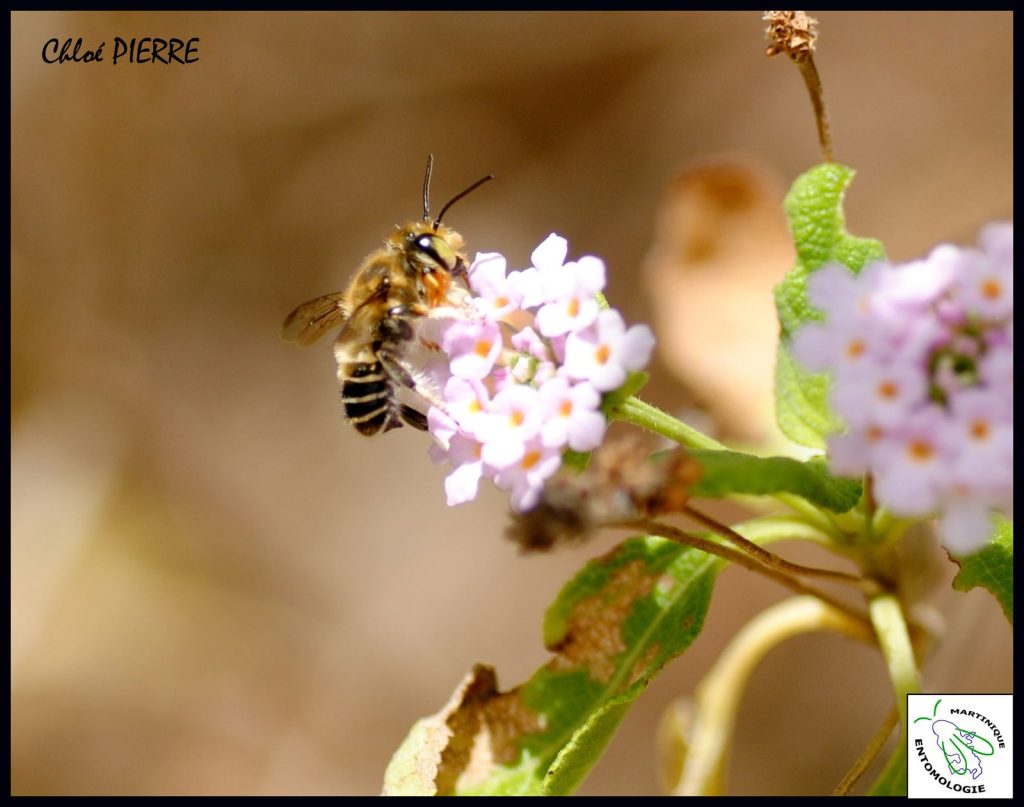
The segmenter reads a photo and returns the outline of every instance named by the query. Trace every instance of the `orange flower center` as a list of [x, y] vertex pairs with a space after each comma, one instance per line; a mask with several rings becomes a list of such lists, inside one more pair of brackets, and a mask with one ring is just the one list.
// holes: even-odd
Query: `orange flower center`
[[566, 417], [570, 416], [573, 408], [573, 403], [569, 400], [565, 400], [560, 404], [559, 411], [562, 417]]
[[925, 462], [931, 459], [934, 453], [933, 448], [929, 443], [919, 440], [914, 440], [908, 446], [908, 453], [913, 460], [920, 462]]
[[476, 354], [482, 358], [486, 358], [488, 356], [493, 345], [493, 342], [486, 340], [477, 341], [474, 349]]
[[605, 344], [601, 344], [597, 349], [595, 356], [597, 363], [603, 365], [607, 362], [611, 354], [611, 350], [609, 346]]
[[859, 340], [852, 340], [847, 346], [846, 352], [848, 357], [855, 358], [859, 356], [864, 352], [865, 348], [863, 341]]
[[473, 401], [468, 404], [468, 408], [469, 412], [475, 414], [481, 412], [483, 408], [481, 403], [478, 399], [474, 399]]
[[982, 295], [991, 300], [996, 300], [1002, 297], [1003, 291], [1002, 287], [998, 280], [989, 278], [982, 284], [981, 289]]
[[541, 456], [540, 452], [536, 450], [526, 453], [521, 462], [521, 466], [524, 470], [528, 470], [534, 466], [539, 460]]
[[514, 410], [510, 415], [509, 419], [512, 426], [515, 427], [521, 426], [525, 419], [524, 413], [520, 410]]
[[877, 388], [880, 397], [887, 399], [891, 399], [896, 397], [898, 393], [898, 387], [893, 381], [883, 381]]
[[989, 435], [990, 430], [987, 422], [983, 420], [976, 420], [971, 423], [970, 433], [975, 439], [982, 440], [986, 439]]
[[574, 298], [569, 301], [566, 311], [569, 317], [575, 317], [579, 314], [580, 305], [578, 299]]

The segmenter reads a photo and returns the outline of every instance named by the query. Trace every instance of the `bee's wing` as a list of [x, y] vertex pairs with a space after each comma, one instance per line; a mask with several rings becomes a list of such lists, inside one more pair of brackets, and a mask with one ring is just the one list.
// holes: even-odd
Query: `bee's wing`
[[281, 338], [289, 342], [294, 342], [302, 346], [310, 346], [327, 332], [342, 325], [348, 316], [344, 306], [345, 292], [335, 292], [309, 301], [300, 305], [289, 314], [283, 324], [281, 331]]

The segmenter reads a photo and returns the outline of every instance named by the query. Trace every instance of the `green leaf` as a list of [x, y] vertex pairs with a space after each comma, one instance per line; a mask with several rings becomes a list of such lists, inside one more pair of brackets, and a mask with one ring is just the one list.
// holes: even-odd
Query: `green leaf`
[[783, 334], [788, 337], [803, 323], [821, 319], [821, 314], [809, 304], [806, 294], [807, 277], [825, 263], [836, 262], [843, 264], [855, 275], [868, 263], [884, 259], [884, 249], [878, 240], [851, 236], [846, 230], [842, 206], [844, 194], [856, 173], [853, 169], [834, 163], [825, 163], [809, 170], [796, 179], [784, 202], [785, 209], [797, 254], [795, 266], [775, 289], [776, 303]]
[[829, 410], [826, 399], [828, 380], [824, 374], [807, 372], [797, 365], [789, 351], [789, 342], [794, 332], [805, 323], [822, 320], [822, 315], [808, 302], [806, 290], [809, 275], [826, 263], [839, 262], [856, 274], [868, 263], [884, 259], [884, 250], [878, 240], [855, 237], [846, 232], [842, 204], [844, 194], [855, 173], [851, 168], [827, 162], [813, 168], [797, 178], [785, 200], [784, 205], [797, 252], [797, 259], [793, 268], [775, 289], [776, 306], [781, 328], [776, 369], [776, 401], [777, 421], [782, 431], [795, 442], [815, 448], [824, 447], [824, 435], [836, 430], [841, 423]]
[[[659, 537], [645, 537], [626, 540], [608, 554], [587, 564], [563, 589], [545, 616], [544, 641], [555, 655], [524, 684], [506, 693], [488, 689], [485, 681], [460, 688], [475, 695], [457, 697], [458, 705], [442, 714], [452, 737], [445, 748], [427, 748], [420, 757], [408, 748], [412, 734], [401, 747], [406, 757], [417, 757], [416, 765], [394, 760], [388, 770], [436, 770], [434, 792], [467, 795], [561, 795], [573, 793], [600, 756], [634, 700], [668, 660], [683, 652], [701, 632], [716, 576], [725, 563], [721, 559]], [[417, 784], [425, 793], [431, 788]]]
[[882, 772], [873, 784], [867, 795], [876, 796], [907, 796], [907, 762], [905, 737], [901, 736], [898, 740], [897, 745]]
[[718, 498], [735, 494], [768, 495], [784, 492], [795, 494], [816, 505], [837, 513], [847, 512], [856, 505], [862, 494], [861, 481], [831, 476], [824, 458], [816, 457], [804, 462], [785, 457], [759, 457], [732, 451], [691, 450], [689, 454], [701, 464], [701, 478], [691, 489], [692, 496]]
[[592, 712], [581, 727], [575, 731], [569, 741], [562, 748], [548, 769], [542, 784], [542, 794], [547, 795], [565, 795], [574, 793], [589, 771], [599, 759], [638, 693], [624, 694], [609, 701]]
[[1013, 522], [998, 515], [993, 538], [983, 549], [965, 558], [954, 559], [960, 566], [960, 570], [953, 582], [954, 589], [965, 592], [977, 586], [987, 589], [996, 597], [1011, 625], [1013, 624]]
[[826, 373], [812, 373], [800, 366], [792, 356], [787, 345], [780, 342], [777, 351], [775, 374], [776, 419], [780, 428], [787, 437], [800, 445], [822, 450], [827, 446], [823, 436], [842, 429], [842, 422], [829, 408], [827, 398], [830, 379]]

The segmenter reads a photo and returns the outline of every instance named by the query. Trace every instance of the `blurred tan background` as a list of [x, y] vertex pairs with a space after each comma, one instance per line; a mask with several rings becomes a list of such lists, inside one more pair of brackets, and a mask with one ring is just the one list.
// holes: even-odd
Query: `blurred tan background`
[[[13, 13], [12, 18], [12, 791], [21, 794], [252, 793], [350, 794], [379, 792], [384, 765], [416, 718], [438, 710], [475, 660], [495, 664], [505, 687], [520, 682], [547, 657], [539, 639], [542, 611], [574, 569], [618, 539], [544, 557], [521, 557], [503, 537], [506, 501], [490, 488], [474, 503], [449, 510], [424, 437], [407, 429], [370, 441], [344, 425], [328, 342], [302, 352], [277, 339], [282, 317], [298, 302], [338, 288], [395, 224], [418, 217], [424, 157], [435, 153], [435, 206], [486, 172], [497, 177], [446, 216], [474, 250], [501, 251], [518, 267], [553, 229], [569, 238], [571, 254], [596, 253], [609, 263], [610, 298], [632, 321], [650, 320], [662, 339], [648, 399], [673, 411], [714, 402], [722, 377], [742, 387], [729, 406], [703, 413], [708, 428], [749, 441], [763, 438], [774, 322], [769, 291], [791, 261], [778, 203], [789, 180], [820, 160], [810, 108], [798, 72], [780, 56], [768, 61], [758, 13], [358, 13]], [[970, 241], [985, 220], [1012, 217], [1012, 19], [1009, 13], [811, 13], [821, 21], [818, 62], [829, 102], [837, 159], [859, 169], [846, 207], [851, 231], [881, 238], [895, 260], [918, 256], [939, 240]], [[880, 723], [891, 700], [882, 664], [871, 651], [831, 635], [793, 639], [766, 659], [745, 698], [727, 780], [733, 793], [822, 793], [833, 787]], [[655, 794], [654, 725], [670, 699], [691, 692], [729, 635], [784, 592], [734, 569], [721, 578], [703, 636], [645, 693], [582, 792]], [[1009, 691], [1012, 634], [990, 595], [946, 593], [952, 569], [935, 551], [924, 553], [949, 635], [924, 671], [932, 691]], [[113, 37], [200, 37], [198, 64], [111, 64]], [[50, 37], [107, 43], [102, 64], [43, 64], [39, 51]], [[695, 343], [717, 352], [718, 374], [689, 361]]]

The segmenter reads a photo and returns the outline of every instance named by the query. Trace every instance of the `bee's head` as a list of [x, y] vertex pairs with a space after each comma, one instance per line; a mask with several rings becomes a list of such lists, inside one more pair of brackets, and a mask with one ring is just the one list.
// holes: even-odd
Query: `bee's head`
[[450, 286], [452, 276], [466, 276], [465, 260], [457, 253], [463, 244], [462, 238], [451, 229], [441, 224], [442, 217], [453, 204], [490, 179], [490, 175], [479, 180], [446, 203], [436, 218], [431, 220], [429, 210], [429, 188], [433, 157], [429, 154], [423, 184], [423, 219], [400, 230], [392, 240], [393, 247], [403, 254], [406, 264], [422, 281], [427, 293], [428, 302], [433, 306], [443, 299]]
[[409, 263], [420, 273], [426, 275], [436, 272], [454, 273], [460, 261], [457, 250], [462, 246], [462, 238], [452, 230], [442, 225], [425, 222], [408, 228], [404, 248]]
[[464, 259], [458, 252], [464, 241], [455, 231], [443, 225], [436, 225], [428, 221], [412, 222], [396, 232], [391, 241], [393, 249], [401, 253], [402, 259], [412, 277], [424, 292], [429, 306], [434, 307], [442, 304], [452, 286], [452, 279], [458, 277], [465, 278], [467, 268]]

